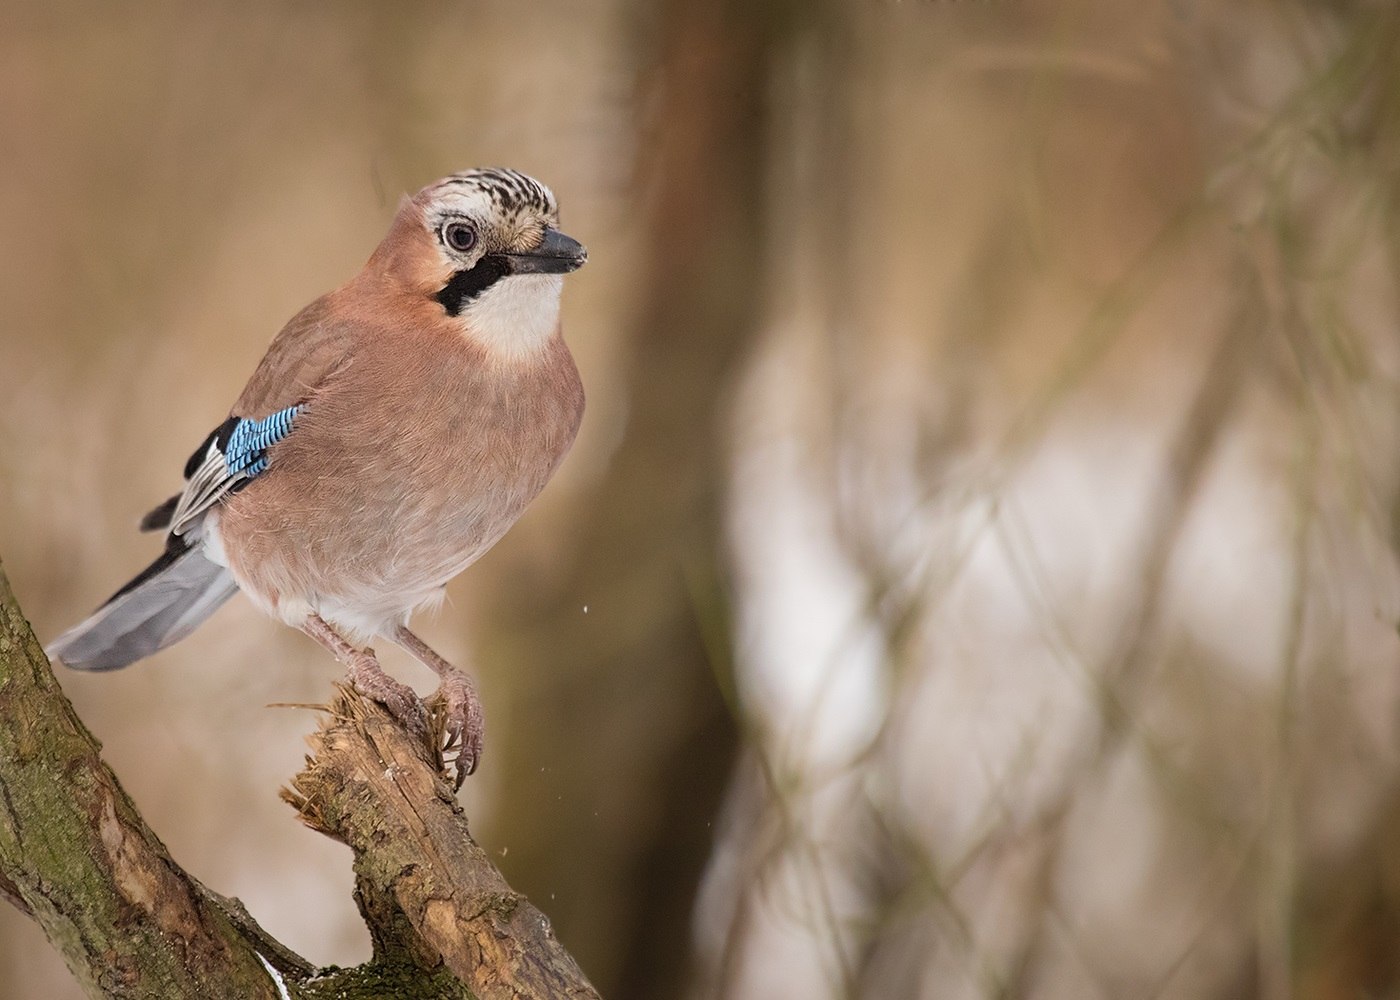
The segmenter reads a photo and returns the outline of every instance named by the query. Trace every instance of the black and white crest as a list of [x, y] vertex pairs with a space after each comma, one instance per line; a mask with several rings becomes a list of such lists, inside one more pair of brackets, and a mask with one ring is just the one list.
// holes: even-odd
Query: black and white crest
[[435, 186], [439, 190], [455, 188], [477, 191], [489, 198], [497, 214], [512, 215], [527, 211], [534, 211], [551, 218], [557, 218], [558, 210], [554, 194], [548, 187], [529, 176], [508, 168], [477, 168], [447, 176]]

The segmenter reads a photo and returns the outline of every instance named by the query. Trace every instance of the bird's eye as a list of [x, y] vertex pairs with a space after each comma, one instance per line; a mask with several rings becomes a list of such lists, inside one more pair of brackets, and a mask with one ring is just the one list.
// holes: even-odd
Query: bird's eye
[[460, 222], [452, 222], [444, 226], [442, 233], [444, 242], [452, 249], [460, 253], [464, 253], [472, 249], [477, 241], [477, 233], [474, 227], [466, 223]]

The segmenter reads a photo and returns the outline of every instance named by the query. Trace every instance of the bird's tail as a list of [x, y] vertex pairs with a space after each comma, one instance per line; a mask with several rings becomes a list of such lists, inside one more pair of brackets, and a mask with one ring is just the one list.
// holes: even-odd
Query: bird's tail
[[124, 667], [170, 645], [189, 634], [239, 589], [228, 571], [204, 557], [199, 546], [186, 543], [184, 539], [172, 536], [166, 551], [84, 621], [64, 633], [45, 650], [49, 658], [81, 670], [109, 670]]

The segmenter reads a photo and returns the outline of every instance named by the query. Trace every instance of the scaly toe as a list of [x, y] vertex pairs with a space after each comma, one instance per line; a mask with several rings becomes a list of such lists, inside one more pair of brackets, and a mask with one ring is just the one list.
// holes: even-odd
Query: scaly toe
[[428, 712], [423, 702], [412, 689], [388, 676], [376, 662], [372, 661], [373, 665], [357, 663], [350, 669], [349, 678], [354, 688], [363, 695], [380, 703], [403, 725], [408, 733], [416, 739], [426, 742], [430, 731]]
[[476, 771], [483, 749], [482, 717], [480, 706], [468, 682], [459, 677], [451, 677], [445, 680], [430, 699], [435, 712], [442, 712], [444, 740], [444, 765], [453, 769], [455, 787], [459, 789], [466, 776]]

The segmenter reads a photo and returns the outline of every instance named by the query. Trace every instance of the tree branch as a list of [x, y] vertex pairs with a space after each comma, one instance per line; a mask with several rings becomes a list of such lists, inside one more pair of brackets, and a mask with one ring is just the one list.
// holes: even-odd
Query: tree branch
[[340, 685], [319, 731], [310, 738], [314, 754], [283, 796], [310, 827], [350, 846], [355, 853], [356, 899], [371, 931], [377, 961], [388, 965], [411, 964], [428, 969], [443, 965], [483, 1000], [525, 998], [595, 998], [599, 996], [554, 936], [547, 918], [523, 896], [514, 892], [469, 835], [467, 821], [431, 749], [411, 739], [381, 706]]
[[100, 758], [100, 746], [72, 711], [0, 568], [0, 895], [33, 917], [87, 992], [94, 997], [237, 998], [319, 997], [511, 998], [598, 997], [577, 966], [554, 938], [546, 918], [508, 885], [471, 838], [433, 747], [415, 743], [376, 705], [341, 687], [312, 743], [315, 753], [285, 795], [309, 825], [348, 844], [355, 853], [356, 897], [374, 941], [374, 957], [362, 967], [319, 971], [265, 933], [238, 902], [209, 891], [175, 863]]

